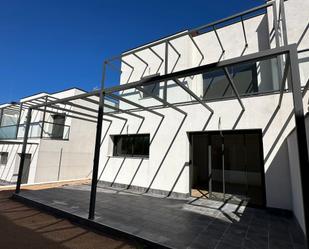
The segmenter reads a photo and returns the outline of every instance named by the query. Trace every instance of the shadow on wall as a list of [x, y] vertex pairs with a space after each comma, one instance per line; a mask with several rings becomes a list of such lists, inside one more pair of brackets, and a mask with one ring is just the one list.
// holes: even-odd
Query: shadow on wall
[[[289, 169], [287, 157], [287, 145], [285, 140], [281, 145], [272, 162], [266, 172], [266, 182], [274, 184], [266, 187], [272, 191], [270, 192], [277, 192], [282, 190], [290, 196], [286, 198], [284, 203], [279, 204], [290, 210], [291, 206], [290, 193], [291, 195], [290, 183], [280, 181], [282, 178], [290, 180], [289, 175]], [[258, 35], [258, 45], [260, 51], [270, 49], [270, 42], [273, 38], [274, 30], [271, 31], [272, 39], [265, 40], [265, 37], [269, 37], [268, 23], [268, 18], [265, 14], [257, 30], [256, 31]], [[261, 89], [267, 89], [269, 86], [269, 82], [273, 82], [270, 61], [260, 62], [260, 71], [266, 71], [266, 73], [261, 74], [261, 82], [265, 85], [260, 85]], [[265, 156], [265, 162], [267, 162], [274, 151], [287, 127], [294, 115], [292, 111], [288, 116], [285, 122], [278, 133], [269, 151]], [[151, 180], [146, 192], [150, 189], [158, 174], [162, 167], [166, 157], [167, 157], [172, 146], [184, 122], [184, 119], [180, 124], [160, 163], [159, 164], [155, 173]], [[277, 107], [267, 124], [263, 132], [263, 136], [266, 134], [273, 121], [277, 116], [279, 110]], [[170, 194], [173, 191], [179, 179], [185, 168], [187, 163], [185, 163], [181, 168], [171, 188]], [[142, 158], [128, 185], [128, 189], [131, 186], [143, 162]], [[112, 186], [116, 181], [126, 158], [124, 158], [111, 184]], [[100, 180], [109, 162], [110, 158], [109, 156], [100, 174], [99, 180]], [[280, 174], [283, 177], [277, 181], [273, 181], [273, 179], [277, 179]], [[237, 124], [242, 114], [240, 116], [237, 120], [234, 129]], [[103, 139], [105, 138], [108, 131], [107, 129]], [[308, 30], [308, 24], [307, 27], [304, 33]], [[276, 198], [272, 198], [276, 203]], [[287, 164], [282, 165], [283, 161]], [[304, 35], [303, 34], [300, 40], [301, 40]]]
[[[272, 89], [272, 86], [268, 86], [270, 82], [273, 82], [272, 77], [272, 65], [271, 67], [272, 60], [266, 60], [258, 63], [258, 73], [260, 77], [260, 81], [259, 90], [264, 91], [266, 91]], [[257, 33], [258, 43], [258, 47], [259, 51], [262, 51], [270, 49], [270, 45], [271, 39], [264, 39], [270, 35], [268, 27], [268, 16], [266, 15], [265, 14], [259, 25], [256, 31]]]
[[290, 175], [289, 162], [288, 150], [287, 139], [285, 139], [276, 153], [276, 154], [270, 165], [266, 171], [265, 176], [265, 181], [267, 192], [266, 191], [267, 206], [271, 207], [287, 209], [288, 210], [292, 210], [291, 187]]
[[[177, 129], [175, 134], [170, 143], [161, 161], [158, 166], [156, 171], [146, 191], [147, 192], [149, 191], [159, 172], [173, 144], [183, 125], [186, 118], [186, 116], [184, 116]], [[139, 171], [141, 166], [144, 159], [142, 158], [138, 165], [138, 166], [132, 177], [129, 182], [127, 188], [131, 187], [134, 180]], [[116, 181], [119, 174], [123, 166], [126, 159], [126, 157], [124, 157], [118, 170], [113, 180], [110, 185], [113, 186], [113, 185]], [[105, 170], [106, 169], [110, 159], [110, 157], [108, 157], [107, 161], [106, 161], [102, 170], [99, 176], [98, 181], [100, 181]], [[163, 121], [163, 119], [161, 119], [156, 129], [154, 135], [151, 141], [152, 143], [155, 138], [155, 136], [160, 128], [161, 125]]]

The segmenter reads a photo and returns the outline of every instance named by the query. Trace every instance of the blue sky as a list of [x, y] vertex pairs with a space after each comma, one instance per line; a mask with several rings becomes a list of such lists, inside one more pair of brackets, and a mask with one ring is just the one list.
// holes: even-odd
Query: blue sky
[[202, 25], [264, 3], [264, 0], [218, 0], [214, 1], [206, 0], [177, 0], [173, 1], [161, 0], [133, 0], [129, 1], [119, 0], [30, 0], [1, 0], [0, 13], [0, 103], [15, 101], [22, 97], [39, 92], [53, 92], [76, 86], [88, 91], [100, 85], [102, 61], [106, 58], [119, 54], [124, 51], [178, 31]]

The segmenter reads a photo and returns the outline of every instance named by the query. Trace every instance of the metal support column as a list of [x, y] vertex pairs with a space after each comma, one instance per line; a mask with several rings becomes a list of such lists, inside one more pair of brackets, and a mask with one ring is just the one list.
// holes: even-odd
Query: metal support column
[[48, 96], [46, 96], [45, 99], [45, 104], [43, 113], [42, 124], [40, 136], [41, 139], [43, 137], [44, 127], [45, 120], [46, 114], [46, 105], [48, 100]]
[[97, 188], [98, 169], [99, 167], [100, 149], [101, 145], [102, 125], [103, 120], [104, 104], [104, 94], [105, 96], [104, 89], [105, 74], [106, 66], [106, 62], [104, 62], [103, 68], [102, 85], [101, 83], [100, 100], [98, 110], [97, 125], [96, 130], [96, 134], [95, 147], [93, 164], [92, 177], [91, 191], [90, 198], [89, 209], [89, 213], [88, 218], [90, 219], [94, 219], [95, 213], [96, 196]]
[[20, 122], [22, 113], [23, 104], [21, 103], [20, 105], [19, 114], [17, 122], [16, 133], [15, 138], [17, 139], [18, 138], [18, 134]]
[[24, 164], [26, 151], [27, 144], [29, 131], [31, 120], [32, 113], [32, 109], [30, 107], [28, 110], [26, 124], [24, 136], [22, 148], [22, 150], [19, 167], [18, 177], [16, 185], [15, 193], [17, 194], [20, 192], [20, 188], [22, 177]]
[[225, 201], [226, 190], [225, 181], [225, 152], [224, 137], [222, 133], [221, 132], [222, 140], [221, 150], [222, 154], [222, 187], [223, 197], [223, 201]]
[[4, 110], [2, 107], [0, 110], [0, 128], [1, 126], [3, 115]]
[[280, 0], [280, 6], [281, 16], [282, 30], [281, 30], [283, 38], [284, 46], [288, 45], [287, 28], [285, 12], [284, 0]]
[[[167, 75], [168, 73], [168, 42], [165, 42], [165, 57], [164, 61], [165, 65], [164, 70], [164, 75]], [[167, 81], [164, 81], [163, 94], [163, 100], [167, 101]]]
[[309, 173], [308, 152], [308, 148], [306, 134], [306, 129], [304, 112], [303, 107], [301, 86], [299, 68], [297, 50], [296, 44], [291, 46], [289, 57], [290, 57], [291, 77], [291, 85], [293, 97], [294, 109], [295, 121], [297, 141], [298, 146], [299, 166], [302, 190], [303, 206], [304, 214], [305, 232], [307, 241], [307, 245], [309, 249], [309, 242], [308, 238], [309, 234], [309, 185], [308, 181]]
[[[278, 18], [277, 11], [276, 1], [275, 0], [272, 4], [273, 16], [274, 35], [275, 40], [276, 48], [280, 47], [279, 30], [277, 16]], [[276, 57], [278, 69], [278, 77], [279, 83], [282, 79], [282, 73], [283, 63], [282, 58], [280, 55]]]
[[208, 190], [209, 198], [213, 197], [212, 196], [212, 149], [211, 145], [208, 145], [208, 181], [209, 185], [208, 186]]

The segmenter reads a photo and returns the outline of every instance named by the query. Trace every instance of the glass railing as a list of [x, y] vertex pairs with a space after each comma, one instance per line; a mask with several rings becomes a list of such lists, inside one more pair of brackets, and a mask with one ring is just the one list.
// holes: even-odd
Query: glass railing
[[6, 139], [15, 139], [16, 137], [17, 125], [8, 125], [10, 126], [6, 126], [0, 127], [0, 138], [1, 140]]
[[[69, 140], [70, 126], [48, 122], [44, 122], [40, 121], [41, 122], [35, 122], [30, 124], [29, 133], [28, 138], [43, 138], [50, 139]], [[23, 125], [13, 125], [0, 127], [0, 140], [13, 139], [23, 139], [25, 131], [25, 127], [24, 123]], [[42, 126], [43, 128], [44, 126], [43, 131], [42, 130]]]

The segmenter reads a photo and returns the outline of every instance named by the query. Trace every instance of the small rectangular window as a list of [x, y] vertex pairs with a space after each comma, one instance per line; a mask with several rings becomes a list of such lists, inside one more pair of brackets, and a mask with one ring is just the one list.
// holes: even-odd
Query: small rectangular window
[[53, 124], [51, 138], [58, 139], [62, 139], [64, 134], [65, 120], [65, 115], [61, 114], [52, 116], [53, 120]]
[[134, 135], [117, 135], [113, 136], [113, 141], [114, 145], [113, 154], [115, 156], [139, 157], [149, 157], [150, 135], [148, 134], [136, 134]]
[[146, 94], [149, 93], [153, 95], [158, 96], [159, 96], [160, 86], [160, 84], [158, 83], [153, 83], [155, 84], [151, 84], [149, 85], [143, 86], [143, 89], [148, 93], [143, 93], [145, 92], [141, 93], [144, 95], [142, 96], [143, 98], [152, 97], [148, 95], [150, 94]]
[[0, 165], [6, 165], [8, 160], [8, 152], [0, 152]]

